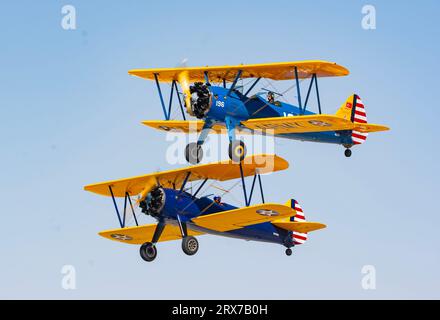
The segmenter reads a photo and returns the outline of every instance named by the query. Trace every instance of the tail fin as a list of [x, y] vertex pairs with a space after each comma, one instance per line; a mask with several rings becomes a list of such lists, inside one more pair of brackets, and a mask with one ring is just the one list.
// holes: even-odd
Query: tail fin
[[[358, 95], [354, 94], [349, 97], [336, 113], [336, 116], [349, 120], [355, 123], [367, 123], [367, 117], [364, 105], [361, 99]], [[363, 143], [366, 141], [368, 134], [353, 130], [351, 135], [354, 145]]]
[[[290, 202], [290, 206], [296, 211], [296, 215], [295, 216], [290, 218], [290, 221], [304, 222], [306, 221], [305, 216], [301, 207], [297, 201], [291, 198]], [[294, 231], [292, 231], [291, 236], [293, 241], [295, 245], [302, 244], [306, 242], [308, 238], [307, 233], [302, 233]]]

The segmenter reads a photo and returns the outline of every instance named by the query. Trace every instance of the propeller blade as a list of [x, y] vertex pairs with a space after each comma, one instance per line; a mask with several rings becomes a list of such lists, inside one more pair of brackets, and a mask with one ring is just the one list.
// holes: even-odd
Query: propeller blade
[[158, 181], [155, 179], [150, 179], [146, 184], [144, 189], [143, 190], [140, 194], [139, 198], [136, 201], [136, 205], [139, 205], [146, 197], [150, 191], [158, 185]]

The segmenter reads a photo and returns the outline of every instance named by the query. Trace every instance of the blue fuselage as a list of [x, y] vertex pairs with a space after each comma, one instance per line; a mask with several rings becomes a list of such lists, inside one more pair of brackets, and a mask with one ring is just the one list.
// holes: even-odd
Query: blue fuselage
[[[259, 94], [249, 97], [242, 94], [238, 91], [234, 90], [228, 95], [229, 89], [215, 86], [211, 86], [210, 90], [212, 94], [212, 100], [210, 109], [206, 115], [206, 119], [218, 123], [225, 124], [228, 120], [234, 122], [243, 129], [245, 128], [239, 122], [251, 119], [259, 118], [288, 117], [302, 115], [312, 115], [316, 113], [308, 111], [302, 111], [299, 107], [279, 101], [270, 103]], [[348, 145], [353, 143], [350, 132], [344, 131], [328, 131], [326, 132], [298, 133], [278, 134], [277, 137], [306, 141]]]
[[186, 192], [173, 189], [164, 188], [165, 196], [165, 204], [158, 219], [164, 219], [169, 224], [178, 225], [177, 220], [179, 218], [181, 222], [186, 223], [187, 227], [193, 230], [209, 234], [242, 239], [275, 243], [280, 244], [287, 244], [291, 239], [287, 231], [279, 228], [268, 222], [248, 226], [238, 229], [225, 232], [216, 231], [198, 226], [192, 222], [192, 219], [203, 215], [207, 215], [229, 210], [237, 209], [235, 207], [225, 203], [219, 204], [207, 197], [197, 198]]

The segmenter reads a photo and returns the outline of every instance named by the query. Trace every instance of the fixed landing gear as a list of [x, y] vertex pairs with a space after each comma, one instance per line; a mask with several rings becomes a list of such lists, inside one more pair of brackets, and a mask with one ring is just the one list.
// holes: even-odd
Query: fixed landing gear
[[201, 145], [197, 143], [190, 143], [186, 146], [185, 151], [185, 155], [186, 161], [193, 165], [197, 164], [202, 160], [203, 156], [203, 150]]
[[291, 248], [287, 248], [285, 251], [285, 253], [287, 256], [291, 256], [292, 254], [292, 249]]
[[344, 152], [345, 157], [349, 158], [350, 156], [351, 158], [352, 152], [351, 150], [347, 148]]
[[[157, 255], [157, 249], [155, 244], [158, 242], [161, 235], [165, 227], [165, 223], [162, 219], [157, 225], [152, 238], [151, 242], [147, 242], [141, 245], [140, 250], [140, 254], [141, 258], [145, 261], [150, 262], [154, 261]], [[181, 233], [182, 237], [182, 249], [186, 255], [192, 256], [198, 252], [199, 246], [198, 240], [192, 236], [188, 236], [187, 227], [186, 223], [181, 221], [180, 216], [177, 216], [177, 219]]]
[[191, 236], [187, 236], [182, 239], [182, 249], [185, 254], [191, 256], [197, 253], [197, 252], [199, 248], [198, 240], [195, 237]]
[[232, 161], [237, 162], [241, 162], [245, 157], [247, 152], [246, 147], [243, 141], [239, 140], [234, 140], [230, 142], [229, 147], [229, 157]]
[[140, 254], [142, 259], [147, 262], [151, 262], [156, 259], [157, 254], [157, 250], [156, 246], [153, 243], [149, 242], [145, 242], [140, 248]]
[[[149, 242], [145, 242], [140, 248], [140, 255], [143, 260], [147, 262], [151, 262], [154, 261], [157, 256], [157, 249], [154, 243]], [[190, 256], [194, 255], [198, 252], [199, 246], [198, 240], [195, 237], [191, 236], [187, 236], [182, 239], [182, 249], [185, 254]]]

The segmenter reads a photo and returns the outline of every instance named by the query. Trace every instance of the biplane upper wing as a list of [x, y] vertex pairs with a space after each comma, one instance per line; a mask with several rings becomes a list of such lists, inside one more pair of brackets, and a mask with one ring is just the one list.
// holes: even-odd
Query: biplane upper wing
[[[241, 178], [239, 164], [232, 162], [232, 159], [219, 162], [191, 166], [179, 169], [160, 172], [134, 177], [88, 185], [83, 188], [86, 190], [98, 194], [106, 196], [111, 196], [111, 191], [115, 197], [125, 197], [127, 193], [130, 197], [141, 193], [150, 186], [159, 184], [166, 188], [170, 188], [179, 187], [186, 178], [187, 182], [205, 179], [211, 179], [221, 181]], [[287, 161], [279, 156], [267, 154], [247, 156], [242, 162], [243, 176], [252, 176], [257, 173], [262, 174], [283, 170], [287, 169], [289, 165]]]
[[266, 78], [274, 80], [290, 80], [295, 79], [295, 66], [297, 69], [299, 79], [310, 78], [314, 73], [319, 77], [328, 77], [345, 76], [350, 73], [347, 69], [333, 62], [314, 60], [300, 61], [273, 63], [258, 64], [225, 66], [185, 67], [173, 68], [139, 69], [130, 70], [128, 74], [151, 80], [155, 80], [156, 74], [159, 81], [164, 82], [180, 81], [180, 76], [184, 71], [186, 74], [185, 78], [190, 82], [205, 82], [205, 71], [208, 74], [210, 81], [233, 81], [236, 76], [238, 71], [241, 70], [241, 78]]
[[274, 134], [300, 133], [315, 132], [350, 130], [355, 130], [366, 133], [370, 132], [385, 131], [390, 129], [388, 127], [380, 125], [365, 123], [354, 123], [338, 116], [322, 114], [318, 114], [314, 115], [295, 116], [285, 117], [263, 118], [250, 119], [242, 122], [242, 125], [253, 130], [273, 130]]
[[[98, 234], [105, 238], [112, 240], [130, 244], [142, 244], [146, 242], [151, 242], [156, 228], [157, 224], [149, 224], [147, 225], [139, 226], [123, 228], [116, 229], [103, 231]], [[169, 241], [174, 240], [178, 240], [182, 238], [181, 233], [179, 227], [167, 223], [160, 237], [159, 242]], [[188, 229], [188, 235], [195, 236], [201, 235], [204, 233], [198, 232]]]
[[202, 216], [192, 219], [192, 220], [196, 225], [217, 231], [223, 232], [242, 228], [246, 226], [280, 219], [281, 218], [290, 217], [295, 215], [296, 211], [289, 206], [272, 203], [268, 203], [231, 210], [225, 211], [218, 213]]

